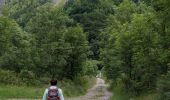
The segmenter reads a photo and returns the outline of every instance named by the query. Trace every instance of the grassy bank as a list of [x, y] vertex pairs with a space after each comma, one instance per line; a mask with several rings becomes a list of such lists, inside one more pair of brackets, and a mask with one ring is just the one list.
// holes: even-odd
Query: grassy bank
[[130, 95], [131, 94], [124, 92], [126, 91], [122, 91], [120, 87], [115, 87], [113, 90], [114, 95], [111, 100], [158, 100], [158, 95], [155, 93], [147, 93], [140, 96], [135, 96], [137, 97]]
[[111, 100], [158, 100], [157, 96], [158, 98], [157, 94], [153, 93], [154, 94], [149, 94], [137, 97], [131, 98], [127, 95], [129, 94], [122, 94], [114, 93], [114, 95]]
[[153, 94], [149, 94], [141, 96], [134, 98], [134, 100], [158, 100], [158, 95], [155, 93], [151, 93]]
[[44, 90], [43, 86], [42, 88], [40, 87], [33, 87], [19, 86], [11, 86], [7, 85], [9, 86], [1, 85], [0, 88], [0, 97], [1, 99], [10, 98], [41, 98], [44, 91]]
[[[0, 85], [0, 99], [15, 98], [24, 98], [37, 99], [41, 99], [42, 96], [44, 92], [45, 88], [49, 87], [47, 86], [49, 85], [37, 87], [31, 86], [32, 87], [24, 86], [7, 85]], [[59, 82], [59, 86], [63, 91], [65, 97], [67, 97], [83, 95], [86, 93], [87, 89], [93, 85], [94, 85], [95, 81], [95, 79], [93, 76], [92, 78], [86, 77], [86, 80], [85, 78], [81, 78], [83, 79], [82, 82], [85, 81], [87, 81], [83, 84], [81, 83], [80, 85], [76, 84], [76, 83], [69, 80], [64, 80], [66, 81]]]

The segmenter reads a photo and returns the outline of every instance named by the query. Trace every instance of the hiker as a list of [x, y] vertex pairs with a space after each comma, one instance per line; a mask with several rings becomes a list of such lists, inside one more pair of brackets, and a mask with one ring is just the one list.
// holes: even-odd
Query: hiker
[[51, 80], [50, 82], [51, 86], [45, 90], [43, 97], [43, 99], [41, 100], [64, 100], [64, 95], [63, 97], [62, 90], [61, 89], [57, 87], [57, 80]]

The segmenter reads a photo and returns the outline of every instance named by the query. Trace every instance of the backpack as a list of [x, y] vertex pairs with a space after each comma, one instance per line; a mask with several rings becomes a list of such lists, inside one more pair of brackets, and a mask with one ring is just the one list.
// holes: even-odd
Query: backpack
[[58, 88], [53, 89], [49, 88], [48, 91], [48, 100], [60, 100]]

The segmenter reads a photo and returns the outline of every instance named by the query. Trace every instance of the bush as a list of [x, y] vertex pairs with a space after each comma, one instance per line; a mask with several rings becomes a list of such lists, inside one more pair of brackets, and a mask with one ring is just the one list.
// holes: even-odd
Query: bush
[[81, 86], [74, 83], [73, 81], [65, 79], [66, 80], [64, 80], [60, 82], [59, 80], [58, 87], [62, 89], [63, 91], [64, 96], [69, 97], [79, 96], [85, 93], [86, 92]]
[[40, 84], [40, 81], [38, 80], [36, 80], [34, 73], [31, 71], [26, 70], [22, 70], [19, 75], [20, 78], [22, 83], [29, 86], [31, 85], [36, 86]]
[[99, 62], [95, 60], [89, 60], [85, 62], [84, 61], [83, 68], [83, 73], [82, 71], [83, 75], [90, 75], [94, 76], [97, 75], [97, 68], [98, 70], [97, 64], [99, 64]]
[[8, 85], [16, 85], [31, 86], [36, 86], [40, 85], [40, 81], [35, 79], [35, 76], [31, 71], [23, 70], [19, 73], [21, 74], [16, 74], [14, 71], [4, 70], [1, 69], [0, 72], [0, 80], [1, 84]]
[[88, 90], [93, 83], [94, 85], [96, 81], [95, 81], [94, 77], [90, 76], [83, 76], [81, 77], [77, 77], [74, 79], [74, 83], [77, 85], [81, 86], [81, 88], [83, 88], [86, 92], [87, 88]]
[[95, 85], [95, 81], [96, 82], [94, 77], [85, 76], [83, 77], [78, 77], [74, 79], [74, 81], [66, 79], [62, 80], [64, 81], [59, 81], [59, 82], [58, 86], [62, 89], [65, 96], [67, 97], [71, 97], [83, 95], [87, 92], [87, 90], [93, 86], [94, 83]]
[[7, 70], [8, 71], [0, 69], [0, 80], [1, 84], [10, 84], [15, 85], [19, 84], [20, 79], [18, 78], [15, 72]]
[[170, 100], [170, 72], [166, 75], [162, 76], [158, 83], [158, 91], [160, 95], [160, 100]]
[[113, 82], [112, 81], [111, 88], [113, 91], [115, 95], [112, 97], [112, 100], [129, 100], [130, 98], [130, 94], [127, 92], [126, 92], [124, 83], [123, 83], [121, 78], [117, 78], [115, 82]]

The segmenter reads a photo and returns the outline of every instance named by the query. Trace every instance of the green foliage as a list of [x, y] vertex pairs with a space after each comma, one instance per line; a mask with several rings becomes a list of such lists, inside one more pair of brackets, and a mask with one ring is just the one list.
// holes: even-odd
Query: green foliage
[[86, 61], [83, 65], [83, 72], [81, 72], [85, 75], [96, 76], [97, 75], [97, 71], [98, 69], [97, 65], [99, 62], [94, 60], [90, 61], [92, 60], [90, 60]]
[[115, 96], [112, 96], [111, 100], [129, 100], [130, 99], [129, 94], [126, 94], [128, 93], [124, 91], [122, 86], [123, 86], [121, 83], [117, 85], [113, 87], [112, 86], [112, 90], [115, 94]]
[[81, 27], [77, 26], [78, 27], [74, 27], [68, 28], [68, 31], [65, 36], [65, 41], [70, 44], [71, 48], [70, 50], [72, 51], [69, 55], [68, 59], [67, 60], [68, 64], [67, 62], [67, 67], [66, 71], [68, 72], [67, 76], [72, 79], [77, 76], [83, 72], [83, 64], [86, 62], [88, 53], [88, 43], [86, 39], [86, 35], [83, 31]]
[[16, 99], [20, 98], [24, 98], [37, 99], [41, 98], [44, 91], [44, 88], [40, 87], [34, 87], [22, 86], [8, 85], [1, 85], [0, 88], [0, 96], [1, 100], [5, 100], [11, 98], [9, 99], [13, 98], [17, 98]]
[[11, 84], [15, 85], [19, 83], [19, 81], [20, 81], [15, 72], [10, 71], [0, 70], [0, 78], [1, 84], [7, 84], [5, 85], [10, 84]]
[[[51, 0], [31, 0], [27, 1], [19, 0], [7, 0], [4, 8], [2, 12], [4, 16], [0, 16], [0, 81], [4, 84], [27, 85], [36, 85], [41, 83], [46, 83], [45, 80], [49, 78], [54, 77], [60, 80], [69, 80], [69, 82], [64, 83], [71, 91], [74, 88], [81, 91], [78, 92], [84, 93], [88, 86], [88, 82], [87, 81], [89, 77], [84, 77], [87, 75], [91, 76], [96, 75], [98, 64], [104, 66], [105, 76], [115, 84], [113, 84], [118, 95], [116, 99], [125, 99], [137, 96], [142, 96], [143, 93], [156, 93], [152, 91], [157, 91], [160, 95], [160, 99], [169, 99], [169, 69], [168, 65], [170, 60], [170, 19], [170, 1], [168, 0], [69, 0], [64, 7], [60, 6], [55, 6], [51, 3]], [[153, 98], [149, 94], [146, 98]], [[75, 84], [78, 86], [70, 87]], [[71, 95], [68, 91], [66, 94]], [[121, 94], [123, 98], [119, 98]], [[84, 88], [80, 89], [82, 85]], [[76, 92], [72, 94], [79, 94]]]
[[156, 1], [155, 2], [155, 8], [157, 11], [157, 13], [156, 13], [159, 20], [159, 22], [158, 31], [160, 35], [159, 42], [160, 56], [159, 63], [161, 67], [162, 71], [162, 73], [167, 73], [168, 69], [168, 65], [170, 58], [170, 47], [169, 49], [170, 41], [170, 36], [169, 32], [170, 34], [170, 29], [169, 24], [170, 26], [170, 19], [169, 21], [170, 14], [166, 12], [169, 12], [170, 10], [170, 6], [169, 8], [170, 2], [168, 0], [160, 1], [162, 0], [158, 0]]
[[[84, 95], [88, 90], [89, 88], [93, 87], [96, 83], [96, 78], [94, 76], [90, 76], [84, 75], [85, 76], [77, 77], [75, 78], [73, 82], [74, 82], [74, 83], [78, 90], [79, 88], [80, 92], [82, 92]], [[79, 94], [79, 93], [78, 92], [78, 94]]]
[[[35, 87], [36, 86], [23, 86], [7, 85], [8, 84], [2, 85], [1, 83], [0, 88], [0, 96], [1, 100], [12, 99], [10, 98], [21, 99], [25, 98], [30, 99], [41, 99], [42, 97], [43, 92], [44, 94], [44, 84], [43, 86], [39, 86], [39, 85]], [[87, 84], [81, 83], [85, 85], [85, 87], [83, 87], [78, 83], [79, 84], [75, 84], [73, 81], [65, 79], [66, 80], [60, 81], [59, 81], [58, 85], [63, 91], [65, 98], [70, 97], [78, 96], [83, 95], [86, 93], [87, 89], [88, 89], [94, 84], [95, 84], [96, 81], [94, 77], [86, 77], [88, 76], [79, 79], [86, 82], [86, 83]], [[2, 75], [1, 73], [0, 71], [0, 75]]]
[[[49, 74], [53, 74], [55, 73], [60, 76], [57, 76], [59, 79], [62, 75], [62, 71], [63, 71], [65, 67], [63, 67], [67, 64], [66, 60], [68, 57], [69, 52], [70, 54], [70, 50], [65, 50], [65, 48], [69, 48], [70, 47], [69, 43], [66, 43], [65, 40], [64, 35], [67, 31], [65, 27], [66, 27], [66, 23], [70, 20], [69, 19], [63, 12], [63, 11], [57, 8], [52, 7], [50, 4], [49, 4], [42, 6], [37, 13], [36, 16], [31, 19], [26, 28], [31, 34], [32, 32], [36, 40], [35, 42], [34, 40], [35, 46], [33, 49], [35, 50], [33, 59], [36, 65], [39, 66], [34, 69], [37, 73], [37, 75], [42, 75], [41, 73]], [[48, 9], [48, 13], [47, 11]], [[57, 70], [56, 68], [57, 66]]]
[[163, 100], [169, 100], [170, 98], [170, 93], [169, 95], [170, 91], [170, 85], [169, 87], [170, 82], [170, 78], [169, 80], [170, 74], [170, 73], [167, 73], [167, 75], [162, 76], [160, 80], [158, 82], [158, 91], [160, 95], [160, 98], [158, 99]]
[[27, 30], [35, 36], [36, 40], [35, 45], [37, 46], [33, 49], [37, 49], [34, 53], [38, 56], [34, 56], [36, 57], [35, 62], [40, 67], [36, 67], [34, 71], [40, 75], [42, 75], [41, 73], [48, 75], [53, 75], [57, 77], [58, 79], [62, 79], [64, 77], [68, 77], [66, 78], [72, 79], [78, 75], [82, 70], [82, 63], [86, 61], [87, 56], [88, 48], [86, 37], [86, 34], [85, 34], [80, 26], [72, 26], [68, 25], [73, 22], [72, 21], [65, 13], [61, 8], [55, 7], [54, 7], [50, 4], [46, 4], [38, 9], [36, 16], [31, 19], [26, 28]]
[[35, 16], [36, 12], [37, 12], [37, 8], [45, 4], [46, 3], [48, 3], [52, 1], [50, 0], [31, 0], [27, 1], [19, 0], [7, 0], [6, 3], [6, 4], [5, 8], [8, 9], [9, 17], [15, 19], [20, 26], [25, 27], [26, 25], [33, 16]]
[[98, 42], [100, 41], [100, 37], [99, 36], [101, 32], [101, 30], [105, 27], [106, 23], [107, 22], [105, 22], [107, 18], [110, 13], [113, 13], [113, 7], [112, 3], [114, 3], [110, 0], [70, 0], [65, 7], [70, 16], [74, 19], [75, 23], [80, 23], [80, 24], [83, 28], [86, 33], [87, 31], [88, 40], [91, 47], [92, 48], [90, 48], [93, 54], [90, 55], [90, 57], [97, 60], [99, 57], [99, 46]]
[[[89, 48], [86, 33], [84, 33], [83, 29], [78, 25], [73, 24], [73, 20], [69, 18], [69, 17], [61, 7], [57, 7], [49, 3], [47, 4], [48, 1], [41, 1], [41, 0], [25, 2], [25, 0], [17, 4], [15, 0], [13, 1], [6, 1], [5, 11], [9, 11], [9, 17], [15, 19], [23, 28], [22, 30], [16, 22], [8, 18], [4, 17], [0, 17], [0, 32], [1, 34], [0, 39], [1, 39], [0, 43], [1, 47], [0, 52], [0, 65], [1, 69], [6, 70], [11, 70], [15, 72], [18, 77], [19, 75], [19, 81], [23, 81], [22, 85], [36, 85], [40, 83], [44, 77], [54, 77], [60, 80], [65, 79], [69, 79], [74, 80], [74, 78], [85, 75], [93, 69], [93, 73], [95, 73], [93, 68], [88, 68], [85, 72], [84, 64], [86, 63], [87, 57], [89, 53]], [[31, 8], [34, 12], [28, 12]]]
[[1, 44], [0, 59], [0, 64], [1, 68], [6, 69], [15, 70], [13, 71], [20, 72], [20, 70], [26, 68], [31, 67], [30, 62], [31, 62], [30, 55], [31, 50], [30, 45], [30, 35], [25, 32], [23, 32], [21, 28], [17, 25], [15, 21], [9, 20], [8, 18], [2, 17], [0, 19], [1, 28], [0, 32], [1, 34], [0, 38], [1, 38], [0, 46]]
[[35, 74], [31, 71], [25, 70], [21, 70], [20, 74], [19, 72], [19, 77], [21, 82], [23, 85], [32, 86], [40, 86], [40, 81], [36, 79]]
[[[147, 6], [145, 2], [135, 3], [129, 0], [125, 0], [115, 8], [115, 13], [108, 18], [108, 25], [102, 34], [103, 37], [101, 43], [101, 53], [100, 57], [105, 67], [105, 72], [107, 77], [115, 82], [116, 81], [121, 80], [122, 87], [121, 89], [129, 93], [129, 96], [140, 95], [147, 91], [148, 92], [156, 90], [156, 85], [158, 77], [162, 74], [166, 74], [167, 70], [167, 65], [169, 62], [169, 48], [165, 47], [170, 43], [168, 42], [169, 38], [168, 31], [164, 31], [169, 29], [168, 27], [163, 31], [161, 31], [160, 24], [162, 19], [157, 15], [161, 12], [157, 12], [154, 7]], [[165, 32], [164, 36], [161, 32]], [[120, 84], [119, 82], [115, 84]]]

